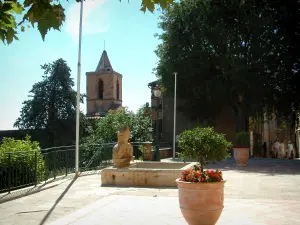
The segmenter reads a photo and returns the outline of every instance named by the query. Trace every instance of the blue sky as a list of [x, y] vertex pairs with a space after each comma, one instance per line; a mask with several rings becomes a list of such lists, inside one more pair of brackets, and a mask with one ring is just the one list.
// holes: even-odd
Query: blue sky
[[[133, 112], [146, 102], [150, 102], [150, 91], [146, 84], [156, 79], [152, 71], [158, 60], [154, 52], [159, 42], [159, 40], [153, 34], [160, 32], [158, 26], [159, 18], [159, 12], [152, 14], [149, 12], [144, 13], [139, 10], [141, 1], [137, 0], [130, 1], [124, 0], [120, 3], [119, 0], [87, 0], [84, 4], [83, 29], [81, 90], [82, 94], [86, 92], [86, 84], [85, 73], [95, 70], [103, 50], [105, 41], [105, 48], [108, 54], [112, 66], [115, 70], [123, 75], [123, 106], [128, 106]], [[58, 31], [50, 31], [43, 42], [41, 37], [37, 30], [32, 28], [27, 28], [25, 32], [19, 34], [20, 41], [16, 41], [9, 46], [0, 44], [0, 66], [1, 70], [0, 83], [0, 93], [1, 97], [0, 106], [0, 130], [12, 129], [22, 107], [22, 102], [27, 99], [28, 94], [33, 84], [41, 80], [44, 72], [40, 69], [40, 65], [51, 62], [59, 58], [65, 59], [72, 70], [72, 77], [77, 81], [78, 28], [79, 14], [79, 4], [72, 2], [65, 5], [66, 9], [66, 20], [60, 32]], [[86, 111], [85, 103], [80, 109]]]

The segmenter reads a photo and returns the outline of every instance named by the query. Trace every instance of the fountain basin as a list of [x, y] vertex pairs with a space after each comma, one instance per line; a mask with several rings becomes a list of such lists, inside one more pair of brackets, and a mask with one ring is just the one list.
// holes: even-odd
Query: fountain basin
[[193, 166], [199, 163], [169, 162], [133, 162], [130, 166], [126, 168], [122, 168], [110, 167], [106, 168], [101, 171], [101, 185], [103, 186], [108, 185], [125, 186], [129, 186], [158, 187], [177, 187], [175, 180], [180, 177], [181, 172], [184, 170], [193, 168]]

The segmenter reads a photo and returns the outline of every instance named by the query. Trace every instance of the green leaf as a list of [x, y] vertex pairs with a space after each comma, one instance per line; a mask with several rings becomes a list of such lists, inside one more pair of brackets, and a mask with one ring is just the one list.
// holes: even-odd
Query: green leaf
[[7, 44], [13, 43], [12, 42], [15, 35], [15, 31], [11, 28], [10, 27], [7, 31], [6, 36], [6, 38]]
[[60, 29], [60, 27], [65, 20], [64, 9], [60, 4], [56, 5], [46, 4], [42, 4], [40, 2], [33, 4], [26, 14], [24, 16], [23, 21], [28, 20], [32, 25], [33, 27], [36, 22], [38, 25], [38, 29], [44, 41], [46, 35], [51, 28], [58, 30]]
[[5, 30], [1, 29], [0, 30], [0, 37], [1, 41], [5, 44], [5, 34], [6, 34]]
[[13, 2], [12, 5], [12, 11], [17, 14], [22, 14], [22, 13], [24, 9], [21, 4], [17, 2]]
[[5, 27], [13, 27], [14, 25], [14, 24], [11, 18], [12, 16], [8, 14], [3, 14], [1, 18], [1, 23], [5, 24]]
[[4, 3], [2, 6], [1, 11], [3, 12], [7, 12], [13, 9], [13, 3]]
[[142, 6], [141, 11], [145, 12], [147, 8], [150, 12], [154, 13], [153, 12], [155, 8], [155, 5], [153, 0], [142, 0]]

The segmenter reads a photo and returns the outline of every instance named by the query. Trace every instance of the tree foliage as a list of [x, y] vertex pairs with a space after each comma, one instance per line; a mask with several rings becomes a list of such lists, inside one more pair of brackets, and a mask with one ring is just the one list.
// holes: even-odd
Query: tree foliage
[[203, 171], [203, 168], [206, 164], [224, 160], [229, 156], [227, 150], [233, 145], [226, 140], [224, 134], [220, 134], [216, 132], [210, 127], [202, 128], [198, 127], [190, 130], [186, 130], [180, 134], [178, 140], [178, 145], [182, 152], [178, 153], [181, 158], [186, 159], [186, 158], [195, 159], [201, 164], [201, 171]]
[[88, 135], [82, 139], [82, 144], [86, 145], [90, 145], [117, 142], [117, 132], [120, 126], [123, 125], [130, 127], [131, 137], [131, 141], [135, 142], [139, 142], [150, 141], [148, 136], [152, 125], [149, 117], [144, 114], [144, 106], [138, 110], [136, 114], [135, 114], [127, 109], [119, 111], [109, 111], [106, 116], [96, 121], [94, 127], [90, 130]]
[[[23, 1], [15, 0], [0, 0], [0, 38], [3, 43], [11, 44], [13, 40], [18, 40], [17, 33], [18, 35], [18, 31], [25, 31], [25, 27], [28, 22], [33, 27], [36, 25], [44, 41], [46, 35], [50, 29], [59, 30], [66, 18], [65, 14], [65, 10], [61, 4], [61, 0], [27, 0]], [[145, 12], [147, 11], [153, 12], [155, 8], [155, 5], [157, 5], [164, 9], [169, 5], [173, 3], [173, 0], [142, 0], [141, 6], [141, 10]], [[17, 22], [17, 15], [20, 15], [23, 14], [23, 18]], [[80, 2], [80, 0], [75, 1]]]
[[[44, 70], [43, 80], [34, 84], [30, 92], [32, 98], [23, 102], [23, 107], [20, 113], [20, 117], [15, 122], [14, 126], [20, 129], [45, 129], [49, 132], [49, 136], [54, 142], [55, 137], [54, 136], [56, 132], [64, 133], [62, 132], [74, 133], [76, 113], [76, 93], [73, 89], [74, 83], [71, 77], [71, 70], [63, 59], [58, 59], [52, 63], [46, 64], [40, 67]], [[81, 115], [83, 125], [86, 122], [84, 116]], [[83, 130], [85, 127], [82, 127], [82, 132]]]
[[162, 42], [158, 47], [156, 52], [160, 60], [156, 69], [156, 73], [166, 91], [173, 94], [174, 80], [173, 72], [178, 72], [178, 97], [187, 102], [181, 109], [187, 115], [193, 118], [212, 119], [226, 106], [231, 106], [237, 113], [241, 111], [247, 117], [264, 112], [275, 112], [279, 115], [286, 116], [290, 114], [292, 110], [291, 105], [297, 107], [299, 92], [299, 50], [299, 44], [295, 41], [299, 35], [299, 19], [296, 15], [299, 5], [298, 1], [294, 0], [287, 2], [278, 1], [234, 0], [205, 0], [199, 1], [187, 0], [176, 3], [162, 14], [160, 25], [162, 32], [158, 37]]

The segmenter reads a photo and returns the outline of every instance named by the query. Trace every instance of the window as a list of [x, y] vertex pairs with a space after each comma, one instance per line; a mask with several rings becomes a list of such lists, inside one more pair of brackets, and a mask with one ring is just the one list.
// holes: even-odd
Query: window
[[104, 88], [104, 84], [103, 80], [100, 79], [98, 83], [98, 97], [101, 99], [103, 99]]
[[119, 94], [119, 82], [117, 79], [116, 86], [116, 98], [118, 101], [120, 97]]

